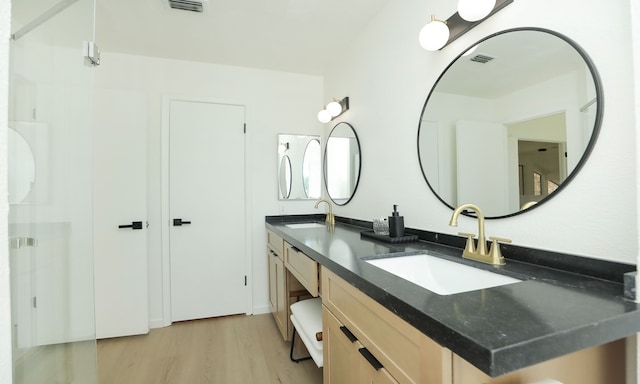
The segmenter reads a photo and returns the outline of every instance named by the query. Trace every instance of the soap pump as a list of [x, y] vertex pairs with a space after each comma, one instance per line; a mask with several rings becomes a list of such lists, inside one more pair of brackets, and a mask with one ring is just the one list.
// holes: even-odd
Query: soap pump
[[393, 205], [393, 209], [392, 216], [388, 216], [389, 234], [390, 237], [400, 237], [404, 236], [404, 220], [403, 216], [399, 216], [399, 212], [397, 210], [397, 205]]

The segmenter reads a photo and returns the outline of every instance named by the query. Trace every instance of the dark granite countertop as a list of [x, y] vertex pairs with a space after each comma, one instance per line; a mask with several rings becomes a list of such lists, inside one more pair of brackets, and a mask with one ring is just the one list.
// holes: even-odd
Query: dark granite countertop
[[[435, 341], [457, 354], [490, 376], [494, 377], [556, 357], [623, 338], [640, 332], [640, 305], [623, 297], [624, 289], [621, 282], [574, 273], [509, 258], [509, 250], [502, 248], [508, 264], [497, 267], [463, 259], [459, 247], [423, 241], [400, 244], [391, 244], [361, 237], [360, 232], [367, 229], [367, 223], [340, 218], [332, 232], [324, 228], [290, 229], [285, 224], [296, 222], [322, 221], [323, 215], [301, 215], [297, 216], [267, 216], [266, 227], [406, 321]], [[380, 269], [362, 260], [363, 257], [426, 250], [434, 251], [439, 257], [517, 278], [524, 282], [474, 291], [449, 295], [439, 295]], [[614, 270], [635, 270], [635, 266], [615, 265]]]

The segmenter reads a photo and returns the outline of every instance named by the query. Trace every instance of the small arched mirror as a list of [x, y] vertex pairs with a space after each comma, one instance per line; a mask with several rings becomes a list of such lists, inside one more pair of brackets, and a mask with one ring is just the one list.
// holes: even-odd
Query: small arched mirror
[[465, 203], [473, 203], [481, 207], [487, 219], [511, 216], [536, 207], [561, 191], [585, 163], [596, 141], [602, 120], [603, 106], [602, 88], [596, 69], [589, 57], [575, 42], [556, 32], [537, 28], [518, 28], [494, 34], [476, 43], [453, 61], [441, 75], [432, 89], [423, 108], [418, 133], [418, 153], [423, 174], [430, 188], [443, 203], [452, 208]]
[[325, 149], [324, 164], [324, 175], [327, 192], [332, 201], [337, 205], [345, 205], [351, 200], [356, 190], [358, 185], [361, 167], [361, 159], [360, 144], [357, 135], [353, 126], [345, 122], [340, 122], [334, 126], [328, 138]]
[[292, 175], [291, 162], [289, 156], [286, 155], [282, 157], [280, 164], [279, 179], [280, 193], [284, 199], [288, 199], [291, 195], [292, 179]]
[[14, 129], [8, 128], [8, 197], [9, 203], [14, 204], [23, 202], [27, 197], [31, 191], [35, 180], [36, 169], [34, 156], [30, 146], [23, 136]]
[[314, 199], [320, 198], [321, 194], [321, 151], [320, 140], [314, 139], [308, 142], [304, 153], [302, 170], [303, 184], [304, 191], [307, 198]]

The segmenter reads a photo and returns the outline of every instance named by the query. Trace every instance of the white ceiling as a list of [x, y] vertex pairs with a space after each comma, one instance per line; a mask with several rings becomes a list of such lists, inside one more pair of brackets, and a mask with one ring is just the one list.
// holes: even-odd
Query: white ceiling
[[318, 75], [322, 75], [327, 63], [346, 48], [353, 38], [390, 0], [211, 0], [205, 1], [204, 14], [170, 9], [166, 0], [96, 0], [96, 42], [103, 52], [116, 52], [197, 61]]

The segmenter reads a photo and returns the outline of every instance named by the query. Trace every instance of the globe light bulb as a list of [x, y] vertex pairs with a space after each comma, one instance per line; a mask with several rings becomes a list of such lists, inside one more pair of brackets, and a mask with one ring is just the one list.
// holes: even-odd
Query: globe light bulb
[[326, 106], [326, 110], [329, 112], [332, 117], [336, 117], [342, 113], [342, 107], [339, 102], [335, 101], [332, 101]]
[[332, 117], [330, 113], [326, 109], [322, 109], [317, 115], [318, 120], [322, 123], [326, 123], [330, 121], [331, 121]]
[[497, 0], [459, 0], [458, 5], [458, 12], [461, 18], [467, 21], [474, 22], [482, 19], [489, 15], [494, 8]]
[[419, 34], [419, 43], [425, 50], [434, 51], [441, 49], [448, 41], [450, 32], [448, 26], [444, 22], [437, 20], [432, 16], [432, 20], [422, 28]]

